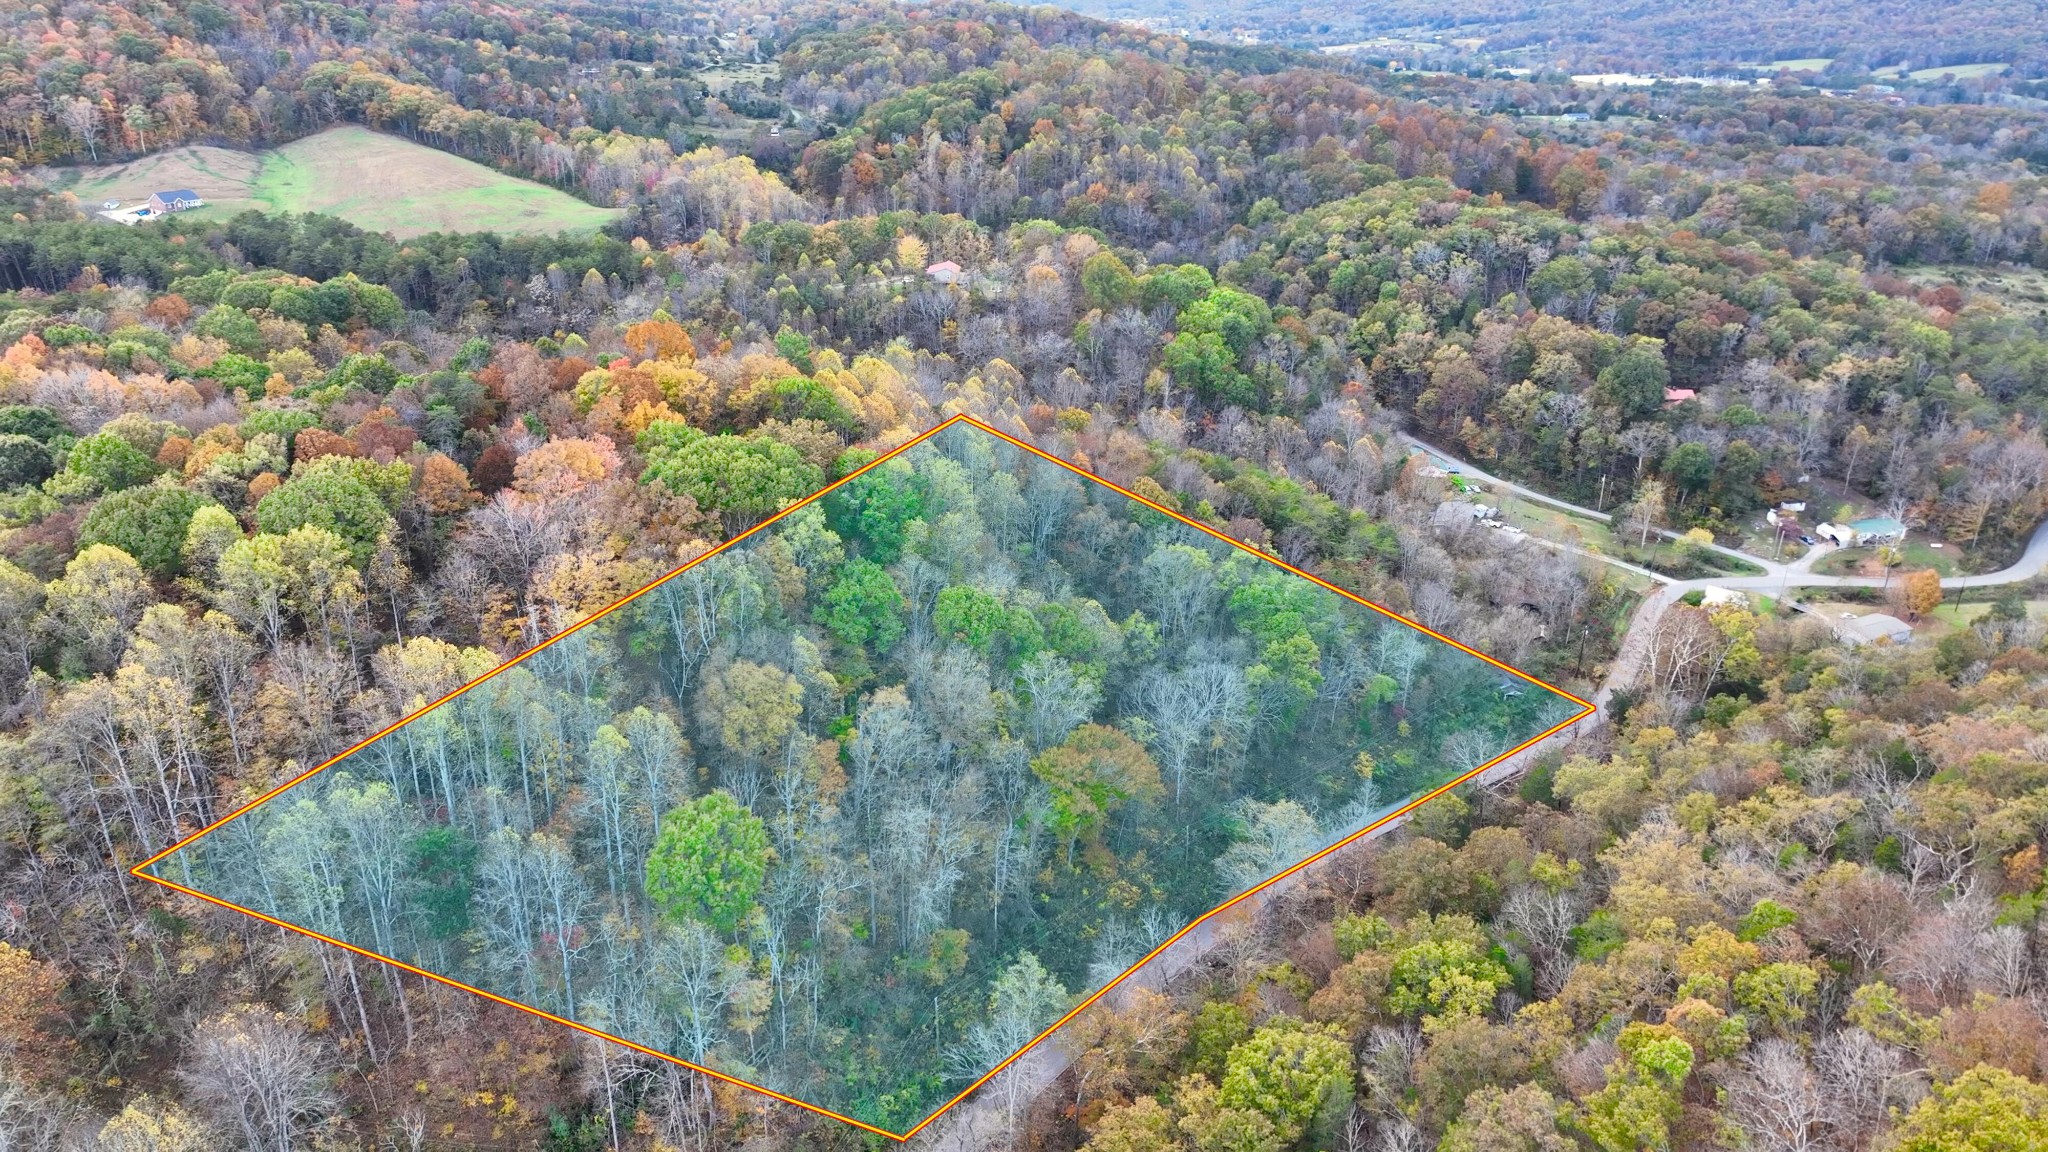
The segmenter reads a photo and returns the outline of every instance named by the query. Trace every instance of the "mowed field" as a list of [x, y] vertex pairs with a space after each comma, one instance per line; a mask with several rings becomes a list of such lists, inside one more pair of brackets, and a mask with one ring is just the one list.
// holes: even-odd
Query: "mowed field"
[[406, 237], [437, 231], [488, 231], [537, 234], [592, 231], [612, 219], [617, 212], [584, 203], [568, 194], [396, 136], [345, 125], [260, 153], [205, 146], [182, 147], [122, 164], [81, 169], [70, 189], [89, 210], [110, 199], [133, 205], [157, 190], [191, 189], [208, 203], [198, 214], [218, 219], [250, 208], [281, 212], [317, 212], [340, 217], [366, 229]]

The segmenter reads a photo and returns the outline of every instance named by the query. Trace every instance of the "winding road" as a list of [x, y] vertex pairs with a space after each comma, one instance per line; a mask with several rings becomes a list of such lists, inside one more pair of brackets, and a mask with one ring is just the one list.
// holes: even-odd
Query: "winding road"
[[[1487, 768], [1475, 781], [1481, 787], [1499, 787], [1519, 777], [1538, 757], [1596, 733], [1607, 722], [1607, 706], [1615, 692], [1636, 682], [1658, 622], [1670, 606], [1692, 591], [1711, 587], [1776, 594], [1784, 601], [1795, 588], [1879, 587], [1881, 578], [1816, 574], [1809, 568], [1831, 549], [1816, 547], [1794, 562], [1776, 562], [1714, 544], [1713, 550], [1763, 569], [1766, 574], [1683, 581], [1588, 549], [1527, 534], [1518, 539], [1599, 562], [1649, 578], [1656, 583], [1637, 607], [1608, 671], [1591, 699], [1597, 710], [1580, 722]], [[1012, 1094], [999, 1076], [910, 1142], [920, 1152], [978, 1152], [998, 1145], [1009, 1124], [1009, 1103], [1014, 1100], [1019, 1111], [1056, 1083], [1069, 1064], [1070, 1055], [1055, 1035], [1030, 1050], [1003, 1074], [1022, 1079]], [[1226, 912], [1209, 916], [1121, 981], [1103, 1000], [1108, 1006], [1120, 1006], [1130, 988], [1158, 989], [1193, 967], [1225, 938], [1229, 926], [1253, 918], [1280, 896], [1360, 845], [1390, 833], [1407, 820], [1405, 812], [1339, 851], [1249, 897]], [[1405, 433], [1403, 443], [1457, 469], [1457, 475], [1569, 514], [1611, 523], [1610, 516], [1490, 474]], [[2043, 520], [2014, 564], [1993, 573], [1945, 578], [1943, 588], [1981, 588], [2029, 581], [2048, 571], [2048, 520]], [[1678, 534], [1660, 530], [1669, 539]]]
[[[1812, 549], [1797, 561], [1778, 562], [1716, 544], [1710, 546], [1715, 552], [1765, 570], [1761, 576], [1730, 576], [1699, 580], [1682, 581], [1598, 552], [1532, 536], [1526, 538], [1548, 547], [1588, 557], [1652, 579], [1675, 589], [1674, 599], [1687, 591], [1710, 586], [1749, 591], [1768, 591], [1810, 587], [1879, 587], [1884, 582], [1878, 577], [1825, 575], [1811, 572], [1811, 565], [1832, 550], [1825, 544]], [[1400, 441], [1436, 460], [1456, 467], [1456, 475], [1569, 514], [1611, 524], [1611, 515], [1572, 503], [1489, 473], [1413, 436], [1401, 434]], [[1943, 578], [1944, 589], [1989, 587], [2031, 580], [2048, 570], [2048, 519], [2036, 528], [2021, 556], [2010, 566], [1992, 573]], [[1658, 533], [1668, 539], [1681, 538], [1674, 532], [1659, 528]]]

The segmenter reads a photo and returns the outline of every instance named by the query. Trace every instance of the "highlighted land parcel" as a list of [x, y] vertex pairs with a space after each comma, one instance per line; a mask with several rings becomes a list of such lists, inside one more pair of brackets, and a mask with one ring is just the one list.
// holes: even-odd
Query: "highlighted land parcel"
[[1590, 705], [977, 422], [958, 416], [714, 551], [458, 689], [137, 867], [138, 876], [897, 1139], [907, 1139], [1191, 927], [1421, 800], [1591, 712]]

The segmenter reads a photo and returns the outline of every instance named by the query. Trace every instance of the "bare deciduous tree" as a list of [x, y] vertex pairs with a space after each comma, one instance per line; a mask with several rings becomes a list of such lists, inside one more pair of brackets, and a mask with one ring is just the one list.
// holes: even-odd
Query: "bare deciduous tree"
[[258, 1007], [241, 1007], [201, 1024], [181, 1073], [195, 1102], [222, 1127], [236, 1133], [250, 1152], [295, 1152], [316, 1129], [337, 1101], [330, 1088], [330, 1065], [325, 1051], [306, 1034], [302, 1026], [285, 1014]]
[[1772, 1038], [1762, 1041], [1743, 1058], [1743, 1069], [1729, 1085], [1729, 1112], [1749, 1138], [1752, 1146], [1765, 1152], [1813, 1152], [1823, 1144], [1823, 1100], [1817, 1078], [1798, 1047], [1785, 1039]]

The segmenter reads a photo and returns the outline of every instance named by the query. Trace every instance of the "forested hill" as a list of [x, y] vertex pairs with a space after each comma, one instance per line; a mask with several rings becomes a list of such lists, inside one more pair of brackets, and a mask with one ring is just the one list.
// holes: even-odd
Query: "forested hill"
[[1978, 0], [1939, 5], [1915, 0], [1798, 0], [1792, 3], [1740, 0], [1704, 5], [1675, 0], [1648, 0], [1593, 14], [1573, 0], [1361, 0], [1355, 3], [1278, 3], [1271, 0], [1195, 0], [1185, 3], [1156, 0], [1075, 0], [1065, 6], [1105, 18], [1148, 21], [1228, 40], [1250, 32], [1265, 43], [1343, 45], [1386, 37], [1385, 52], [1412, 54], [1414, 41], [1482, 41], [1486, 53], [1522, 55], [1517, 63], [1587, 72], [1671, 70], [1824, 58], [1862, 69], [1905, 63], [1912, 69], [1986, 61], [2012, 62], [2023, 76], [2039, 76], [2048, 59], [2041, 49], [2048, 32], [2040, 6], [2023, 0]]
[[[247, 3], [12, 5], [0, 22], [0, 1147], [108, 1149], [854, 1149], [857, 1131], [128, 880], [127, 866], [960, 412], [1582, 696], [1612, 687], [1606, 725], [1509, 795], [1465, 795], [1426, 809], [1406, 838], [1227, 933], [1159, 1000], [1079, 1018], [1056, 1081], [992, 1083], [974, 1120], [989, 1147], [1270, 1152], [1760, 1148], [2037, 1150], [2043, 1089], [2043, 641], [2038, 590], [1944, 605], [1939, 573], [1998, 569], [2048, 508], [2048, 121], [2028, 108], [1768, 89], [1581, 91], [1534, 76], [1403, 80], [1268, 49], [1218, 49], [1049, 7], [800, 0], [736, 14], [676, 4]], [[982, 1058], [1063, 1009], [1091, 966], [1149, 948], [1149, 773], [1179, 755], [1129, 669], [1161, 651], [1222, 687], [1199, 761], [1219, 771], [1307, 726], [1393, 740], [1386, 766], [1343, 764], [1313, 805], [1207, 808], [1198, 842], [1231, 858], [1297, 855], [1306, 829], [1426, 736], [1484, 753], [1486, 732], [1439, 732], [1392, 696], [1349, 716], [1380, 655], [1167, 549], [1229, 623], [1183, 635], [1113, 567], [1152, 513], [1088, 514], [1025, 480], [977, 487], [940, 468], [785, 554], [765, 547], [732, 633], [694, 640], [729, 700], [685, 700], [657, 677], [485, 720], [576, 724], [462, 744], [480, 778], [544, 797], [523, 839], [645, 919], [645, 876], [619, 862], [623, 829], [656, 836], [685, 793], [734, 828], [849, 783], [890, 725], [947, 772], [903, 771], [904, 785], [969, 779], [892, 844], [944, 843], [948, 872], [907, 852], [774, 887], [775, 913], [682, 932], [706, 1057], [738, 1069], [800, 1042], [808, 1076], [894, 1122], [965, 1087]], [[184, 145], [266, 147], [345, 123], [411, 137], [617, 210], [595, 236], [381, 235], [323, 215], [180, 215], [123, 229], [67, 193], [78, 170]], [[1778, 550], [1764, 515], [1804, 503], [1809, 520], [1897, 519], [1905, 546], [1844, 552], [1925, 643], [1848, 651], [1826, 626], [1876, 603], [1673, 606], [1616, 659], [1651, 577], [1711, 578]], [[487, 944], [472, 896], [509, 856], [405, 814], [375, 917], [316, 874], [324, 855], [280, 834], [293, 892], [456, 957]], [[1401, 435], [1598, 511], [1481, 528], [1465, 482], [1407, 447]], [[813, 1022], [815, 988], [873, 971], [917, 1061]], [[1099, 901], [1103, 931], [1030, 962], [1004, 952], [1054, 889]], [[916, 1030], [936, 981], [1034, 971], [949, 992], [947, 1020], [1008, 1019], [976, 1052]], [[1058, 673], [1093, 725], [1025, 747]], [[523, 975], [592, 943], [555, 931], [505, 953]], [[1070, 571], [1101, 569], [1102, 597], [1016, 547], [1028, 522]], [[675, 789], [618, 787], [619, 740]], [[1490, 676], [1458, 688], [1468, 705], [1520, 699]], [[866, 873], [933, 883], [817, 896]], [[802, 726], [724, 720], [745, 699]]]

